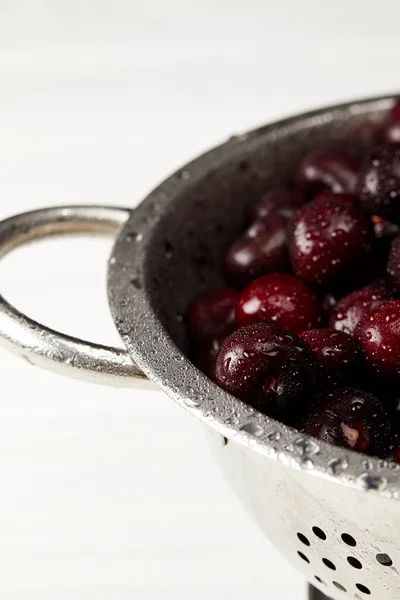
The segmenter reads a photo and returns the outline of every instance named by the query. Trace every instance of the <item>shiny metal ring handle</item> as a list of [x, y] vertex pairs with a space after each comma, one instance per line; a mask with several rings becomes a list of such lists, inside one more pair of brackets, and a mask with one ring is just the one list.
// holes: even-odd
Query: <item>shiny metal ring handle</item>
[[[33, 364], [72, 377], [98, 383], [116, 386], [130, 387], [149, 381], [133, 362], [128, 353], [124, 350], [84, 341], [55, 331], [31, 319], [12, 306], [4, 297], [0, 295], [0, 345], [20, 355]], [[128, 209], [97, 206], [68, 206], [42, 209], [17, 215], [0, 222], [0, 258], [15, 248], [33, 240], [55, 235], [84, 233], [89, 234], [107, 234], [116, 235], [125, 223], [131, 213]]]

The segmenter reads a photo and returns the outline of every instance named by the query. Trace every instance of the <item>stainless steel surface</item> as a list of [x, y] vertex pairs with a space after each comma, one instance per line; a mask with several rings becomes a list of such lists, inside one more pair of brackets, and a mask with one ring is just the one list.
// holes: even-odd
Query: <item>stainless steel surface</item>
[[[0, 344], [18, 354], [33, 364], [77, 378], [108, 385], [129, 386], [148, 381], [141, 371], [135, 364], [125, 350], [117, 348], [107, 347], [68, 336], [48, 328], [31, 319], [14, 308], [4, 297], [0, 295]], [[89, 206], [49, 208], [14, 216], [0, 223], [0, 258], [13, 249], [36, 239], [52, 235], [82, 233], [116, 235], [131, 214], [129, 210], [120, 208]]]
[[331, 142], [357, 143], [366, 146], [370, 143], [369, 131], [379, 126], [393, 102], [393, 96], [332, 107], [283, 121], [234, 138], [184, 167], [151, 193], [130, 217], [117, 241], [109, 267], [109, 299], [116, 326], [131, 356], [150, 378], [180, 404], [206, 424], [215, 455], [225, 474], [261, 528], [296, 567], [302, 570], [309, 581], [327, 595], [338, 600], [346, 595], [357, 598], [371, 597], [386, 600], [396, 600], [400, 594], [400, 547], [396, 538], [400, 527], [399, 494], [400, 490], [399, 465], [361, 455], [314, 440], [259, 413], [222, 390], [196, 369], [187, 357], [183, 317], [191, 300], [203, 289], [222, 283], [216, 269], [226, 246], [240, 230], [249, 204], [262, 190], [288, 182], [294, 167], [304, 153], [315, 145]]

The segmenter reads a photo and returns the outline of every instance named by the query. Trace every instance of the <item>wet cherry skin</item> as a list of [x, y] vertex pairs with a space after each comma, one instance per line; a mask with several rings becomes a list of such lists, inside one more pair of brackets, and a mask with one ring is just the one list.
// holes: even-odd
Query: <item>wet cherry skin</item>
[[317, 327], [321, 319], [322, 307], [320, 302], [313, 290], [305, 283], [292, 275], [277, 273], [263, 276], [254, 281], [242, 291], [236, 308], [236, 322], [238, 327], [262, 321], [272, 321], [284, 329], [293, 333], [313, 327]]
[[225, 339], [218, 354], [215, 367], [214, 380], [222, 387], [235, 396], [244, 400], [261, 411], [280, 419], [287, 423], [292, 423], [307, 412], [316, 389], [317, 365], [314, 353], [306, 343], [298, 337], [283, 330], [273, 323], [256, 323], [239, 329]]

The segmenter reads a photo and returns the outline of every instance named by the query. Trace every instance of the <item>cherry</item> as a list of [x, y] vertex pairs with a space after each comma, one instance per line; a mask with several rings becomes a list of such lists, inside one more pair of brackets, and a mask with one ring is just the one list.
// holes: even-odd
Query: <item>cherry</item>
[[344, 193], [334, 193], [327, 190], [323, 190], [314, 197], [313, 201], [327, 201], [331, 200], [335, 202], [338, 201], [353, 204], [358, 204], [358, 199], [354, 194]]
[[290, 266], [287, 241], [287, 219], [278, 215], [272, 215], [263, 220], [255, 221], [250, 227], [227, 251], [224, 264], [227, 277], [231, 282], [240, 287], [248, 283], [253, 279], [265, 273], [276, 271], [283, 271], [288, 270]]
[[400, 464], [400, 446], [398, 446], [393, 455], [392, 460], [392, 461]]
[[327, 189], [335, 193], [353, 193], [355, 190], [359, 165], [359, 160], [352, 155], [345, 152], [334, 149], [311, 151], [299, 165], [296, 175], [296, 185], [305, 193], [311, 197], [323, 189]]
[[358, 194], [361, 203], [365, 210], [383, 217], [395, 223], [400, 223], [400, 144], [386, 144], [374, 148], [361, 167], [357, 189]]
[[254, 281], [242, 291], [236, 308], [236, 322], [238, 327], [262, 321], [273, 321], [282, 328], [295, 333], [304, 329], [317, 326], [320, 320], [322, 308], [317, 296], [307, 284], [293, 276], [288, 274], [270, 274], [259, 278]]
[[273, 323], [258, 323], [238, 329], [223, 342], [216, 361], [214, 379], [219, 385], [232, 394], [271, 416], [278, 417], [288, 423], [293, 423], [309, 409], [316, 386], [316, 374], [317, 366], [315, 357], [309, 346], [295, 335], [286, 332]]
[[400, 379], [400, 300], [385, 301], [364, 316], [356, 328], [355, 334], [366, 358], [369, 364], [378, 375], [395, 383]]
[[340, 331], [326, 328], [303, 330], [299, 335], [311, 347], [315, 354], [321, 369], [321, 381], [323, 386], [329, 388], [347, 385], [356, 381], [360, 372], [362, 363], [362, 356], [360, 348], [356, 340], [349, 335]]
[[390, 124], [386, 127], [384, 137], [384, 141], [387, 143], [400, 143], [400, 122], [397, 122]]
[[269, 192], [263, 195], [255, 206], [253, 213], [253, 216], [255, 220], [265, 219], [272, 215], [276, 215], [281, 216], [287, 219], [292, 219], [296, 213], [299, 207], [305, 203], [306, 199], [298, 190], [292, 189], [278, 189]]
[[392, 243], [390, 250], [387, 266], [387, 275], [388, 281], [395, 296], [400, 297], [400, 237], [398, 235]]
[[389, 119], [391, 123], [395, 123], [400, 122], [400, 99], [397, 99], [393, 106], [392, 107], [389, 113]]
[[217, 357], [221, 344], [225, 336], [221, 336], [213, 339], [209, 342], [198, 349], [197, 355], [195, 358], [194, 362], [197, 368], [207, 375], [208, 377], [213, 378], [214, 374], [216, 357]]
[[299, 209], [289, 233], [289, 247], [292, 264], [295, 274], [306, 281], [325, 285], [334, 282], [347, 274], [349, 270], [356, 267], [370, 252], [373, 240], [372, 226], [367, 217], [359, 207], [352, 203], [338, 199], [317, 199]]
[[324, 396], [321, 404], [308, 418], [304, 427], [306, 433], [324, 441], [356, 451], [384, 458], [390, 453], [393, 436], [390, 417], [386, 410], [379, 400], [371, 394], [357, 389], [347, 388], [340, 388]]
[[390, 291], [382, 285], [369, 285], [354, 291], [338, 301], [331, 311], [329, 319], [329, 327], [349, 334], [353, 334], [357, 326], [364, 315], [374, 308], [378, 306], [392, 297]]
[[189, 335], [192, 341], [198, 346], [212, 344], [215, 340], [232, 332], [235, 326], [235, 315], [236, 305], [239, 298], [239, 293], [235, 290], [227, 288], [221, 288], [206, 292], [199, 296], [191, 305], [188, 312], [188, 323]]

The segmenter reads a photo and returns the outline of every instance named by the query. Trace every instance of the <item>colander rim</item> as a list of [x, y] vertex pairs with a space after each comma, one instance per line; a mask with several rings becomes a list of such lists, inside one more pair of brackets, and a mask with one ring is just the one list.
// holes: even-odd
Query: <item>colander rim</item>
[[[108, 268], [108, 291], [109, 303], [116, 327], [131, 357], [151, 380], [188, 411], [221, 434], [223, 444], [233, 440], [252, 451], [278, 461], [289, 467], [306, 471], [310, 474], [334, 480], [341, 484], [398, 499], [400, 490], [400, 465], [376, 458], [363, 455], [319, 441], [252, 409], [220, 388], [197, 369], [179, 349], [164, 328], [153, 306], [151, 291], [146, 275], [146, 262], [151, 251], [152, 236], [161, 219], [167, 214], [173, 200], [184, 195], [186, 190], [204, 175], [205, 166], [212, 162], [216, 167], [229, 158], [239, 156], [242, 142], [258, 144], [260, 140], [273, 142], [277, 136], [333, 118], [333, 113], [360, 114], [388, 110], [399, 94], [392, 94], [333, 105], [290, 117], [233, 137], [182, 167], [151, 192], [132, 213], [114, 245]], [[132, 232], [136, 234], [134, 248], [132, 244]], [[137, 285], [130, 284], [134, 273]]]

